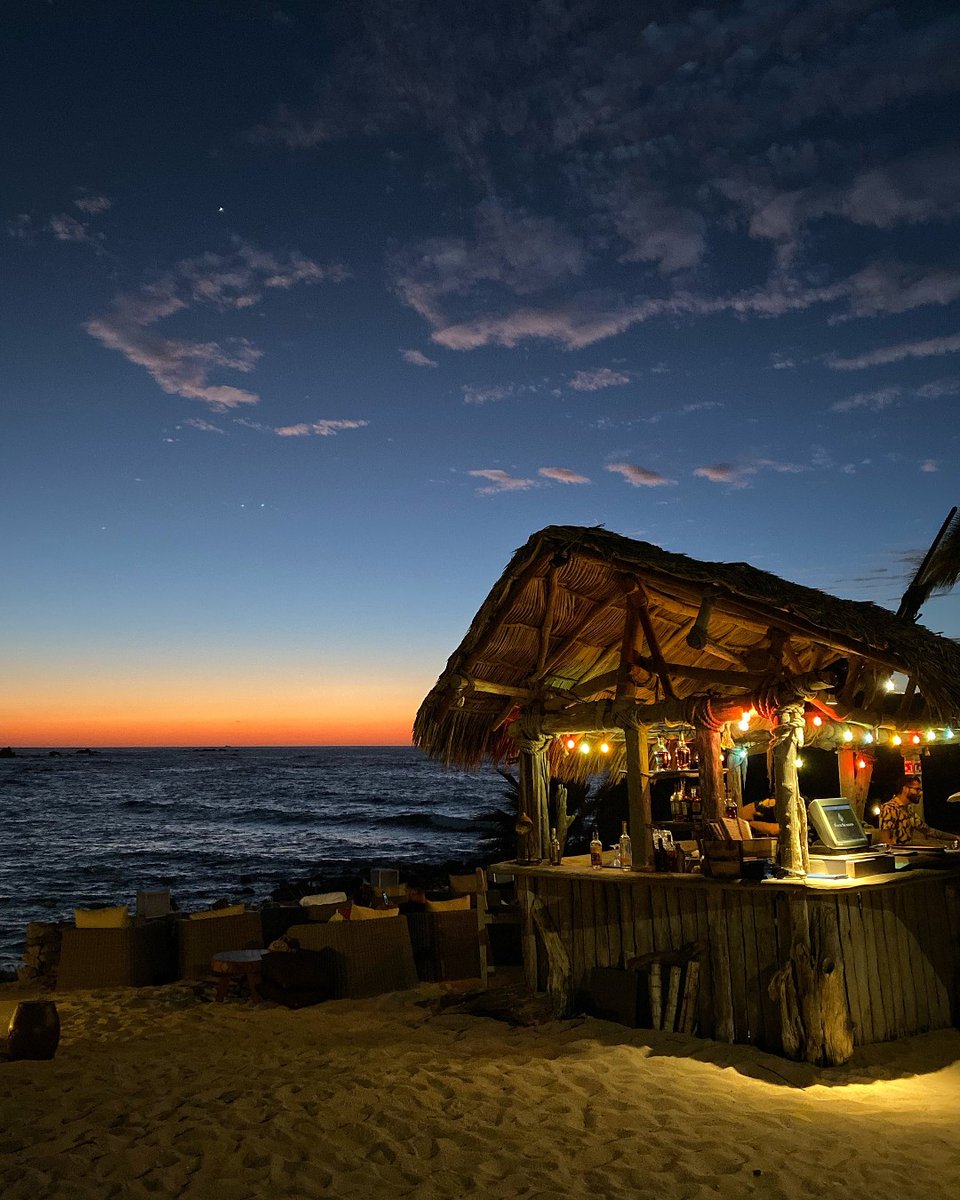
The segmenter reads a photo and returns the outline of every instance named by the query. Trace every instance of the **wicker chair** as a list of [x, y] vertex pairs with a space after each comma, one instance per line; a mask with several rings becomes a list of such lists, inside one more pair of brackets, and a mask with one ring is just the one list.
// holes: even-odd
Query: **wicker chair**
[[438, 912], [408, 912], [407, 918], [419, 978], [424, 981], [439, 982], [479, 979], [486, 984], [486, 957], [481, 941], [481, 929], [478, 923], [478, 913], [474, 908], [460, 911]]
[[418, 979], [407, 921], [401, 916], [393, 918], [326, 923], [312, 922], [291, 927], [287, 936], [297, 939], [302, 949], [316, 951], [330, 950], [334, 953], [330, 961], [336, 973], [335, 998], [363, 998], [387, 992], [417, 987]]
[[59, 990], [83, 988], [136, 987], [164, 984], [176, 978], [175, 923], [163, 921], [133, 924], [124, 928], [76, 928], [66, 925], [62, 931], [61, 952], [56, 985]]
[[245, 912], [233, 915], [219, 917], [215, 916], [197, 920], [185, 919], [178, 921], [179, 943], [179, 978], [186, 979], [203, 978], [210, 974], [212, 956], [221, 951], [262, 948], [264, 942], [260, 912]]

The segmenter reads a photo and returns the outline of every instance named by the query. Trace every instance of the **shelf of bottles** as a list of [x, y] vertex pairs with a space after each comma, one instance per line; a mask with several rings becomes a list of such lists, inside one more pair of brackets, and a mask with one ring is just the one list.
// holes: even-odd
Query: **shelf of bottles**
[[[674, 740], [659, 734], [650, 750], [648, 768], [645, 774], [652, 783], [658, 780], [672, 780], [676, 785], [669, 797], [669, 821], [662, 820], [658, 824], [690, 829], [699, 826], [703, 819], [703, 809], [699, 783], [698, 763], [695, 750], [687, 741], [684, 732], [680, 731]], [[728, 801], [726, 815], [735, 817], [737, 813], [735, 805]]]

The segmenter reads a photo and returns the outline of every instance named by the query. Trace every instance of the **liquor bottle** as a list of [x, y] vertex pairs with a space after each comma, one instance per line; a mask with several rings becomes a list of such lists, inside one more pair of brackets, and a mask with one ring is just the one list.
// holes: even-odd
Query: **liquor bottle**
[[682, 820], [684, 815], [683, 802], [683, 794], [682, 789], [679, 785], [674, 790], [670, 798], [670, 808], [671, 820], [676, 822]]
[[663, 771], [669, 769], [671, 759], [669, 750], [666, 745], [662, 735], [658, 735], [656, 741], [655, 745], [651, 753], [651, 762], [654, 771]]
[[666, 858], [662, 838], [655, 838], [654, 851], [654, 868], [656, 872], [664, 872], [666, 869]]
[[627, 821], [622, 821], [622, 832], [619, 840], [620, 858], [620, 866], [622, 870], [631, 870], [632, 866], [632, 844], [631, 839], [627, 830]]
[[691, 790], [691, 820], [698, 823], [702, 817], [702, 801], [699, 786], [695, 785]]
[[561, 849], [556, 830], [551, 828], [549, 848], [549, 861], [551, 865], [560, 865], [561, 861]]
[[692, 758], [691, 749], [687, 744], [682, 731], [679, 735], [674, 752], [674, 761], [675, 769], [684, 771], [689, 770]]
[[603, 846], [595, 826], [590, 843], [590, 862], [591, 868], [598, 870], [602, 868], [603, 864]]
[[725, 817], [729, 819], [737, 819], [738, 815], [738, 806], [735, 799], [731, 796], [727, 796], [725, 802]]

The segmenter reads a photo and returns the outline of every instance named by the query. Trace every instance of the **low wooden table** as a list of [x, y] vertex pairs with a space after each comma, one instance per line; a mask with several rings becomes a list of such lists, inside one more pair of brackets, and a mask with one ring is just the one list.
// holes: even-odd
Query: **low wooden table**
[[261, 960], [266, 951], [261, 949], [221, 951], [211, 958], [211, 969], [217, 978], [216, 1002], [223, 1003], [232, 981], [246, 982], [251, 1002], [258, 1003], [262, 1000], [258, 989], [261, 978]]

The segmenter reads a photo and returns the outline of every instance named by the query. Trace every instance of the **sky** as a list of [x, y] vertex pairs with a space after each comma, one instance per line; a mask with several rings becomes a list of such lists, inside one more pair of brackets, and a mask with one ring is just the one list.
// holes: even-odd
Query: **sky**
[[[0, 546], [0, 745], [406, 744], [416, 710], [515, 549], [546, 524], [596, 525], [706, 560], [749, 562], [793, 581], [893, 608], [949, 508], [958, 501], [960, 378], [960, 13], [952, 4], [764, 0], [720, 5], [569, 0], [267, 2], [6, 2], [2, 8], [0, 227]], [[924, 625], [960, 637], [957, 593], [926, 604]]]

